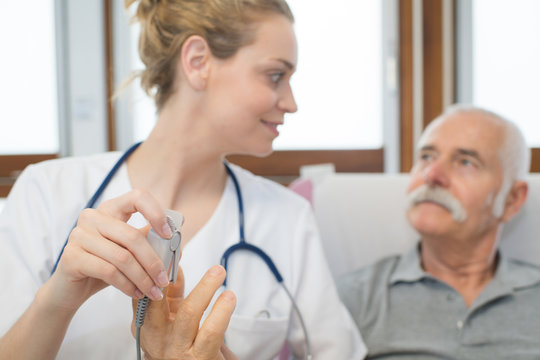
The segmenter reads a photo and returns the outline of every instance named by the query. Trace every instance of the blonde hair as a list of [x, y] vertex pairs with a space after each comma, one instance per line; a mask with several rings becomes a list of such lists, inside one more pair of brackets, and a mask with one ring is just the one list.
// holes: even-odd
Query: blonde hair
[[177, 57], [185, 40], [191, 36], [196, 35], [200, 36], [206, 40], [213, 55], [218, 58], [225, 59], [234, 55], [240, 47], [247, 45], [253, 41], [256, 22], [266, 15], [277, 14], [284, 16], [293, 22], [294, 18], [290, 9], [285, 0], [125, 0], [126, 9], [138, 2], [135, 18], [141, 25], [139, 43], [139, 55], [146, 68], [140, 72], [141, 85], [148, 95], [153, 97], [159, 112], [165, 103], [174, 91], [175, 66]]

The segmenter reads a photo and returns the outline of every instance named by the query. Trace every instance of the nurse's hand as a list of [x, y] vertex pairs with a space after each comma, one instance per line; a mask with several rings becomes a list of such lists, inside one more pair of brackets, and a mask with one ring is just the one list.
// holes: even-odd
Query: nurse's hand
[[[236, 359], [233, 353], [223, 345], [224, 335], [235, 307], [236, 301], [234, 294], [227, 290], [219, 296], [207, 318], [199, 329], [200, 320], [216, 291], [224, 281], [226, 271], [220, 266], [211, 267], [190, 294], [184, 300], [184, 282], [182, 270], [180, 268], [176, 285], [171, 284], [164, 290], [165, 298], [160, 301], [151, 301], [141, 331], [141, 347], [145, 353], [145, 358], [149, 360], [167, 359], [214, 360], [224, 359], [229, 360]], [[137, 301], [133, 300], [134, 315], [136, 313]], [[135, 337], [136, 329], [133, 321], [132, 330]]]
[[51, 302], [62, 308], [75, 310], [91, 296], [108, 285], [112, 285], [131, 297], [141, 298], [145, 295], [154, 300], [159, 300], [163, 296], [160, 289], [168, 284], [168, 277], [163, 264], [146, 239], [145, 232], [132, 227], [126, 223], [133, 213], [140, 212], [163, 238], [171, 236], [165, 213], [156, 200], [145, 190], [134, 190], [121, 196], [104, 202], [96, 209], [85, 209], [79, 216], [76, 227], [72, 231], [57, 268], [55, 272], [48, 282], [52, 290], [47, 293], [55, 295]]

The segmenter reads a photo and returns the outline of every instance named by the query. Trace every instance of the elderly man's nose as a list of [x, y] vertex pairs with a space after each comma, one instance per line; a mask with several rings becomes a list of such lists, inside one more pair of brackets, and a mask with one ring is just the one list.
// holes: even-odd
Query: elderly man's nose
[[436, 186], [447, 187], [449, 184], [448, 171], [445, 166], [441, 161], [434, 161], [428, 166], [424, 170], [424, 179], [427, 184], [431, 186]]

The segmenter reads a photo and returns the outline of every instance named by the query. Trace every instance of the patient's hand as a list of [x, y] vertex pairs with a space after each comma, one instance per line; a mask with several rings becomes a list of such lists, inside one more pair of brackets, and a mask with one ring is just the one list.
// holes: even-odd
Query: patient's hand
[[[211, 267], [190, 294], [184, 300], [184, 278], [180, 268], [178, 272], [178, 279], [176, 285], [170, 284], [164, 291], [164, 299], [160, 301], [150, 301], [144, 323], [141, 329], [141, 345], [147, 360], [168, 359], [213, 360], [224, 359], [228, 360], [236, 358], [233, 353], [223, 345], [224, 335], [236, 304], [236, 299], [232, 292], [226, 291], [219, 296], [207, 318], [199, 329], [200, 320], [205, 310], [208, 306], [215, 292], [223, 282], [225, 275], [225, 270], [220, 266]], [[137, 300], [133, 300], [133, 306], [136, 313]], [[133, 321], [131, 331], [135, 334], [136, 329]]]

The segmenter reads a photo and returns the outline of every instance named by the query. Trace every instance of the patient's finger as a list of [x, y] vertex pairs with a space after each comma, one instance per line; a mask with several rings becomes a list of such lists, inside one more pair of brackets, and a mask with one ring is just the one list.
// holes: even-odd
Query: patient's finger
[[217, 299], [210, 313], [201, 327], [193, 345], [194, 353], [204, 359], [207, 358], [212, 358], [212, 355], [218, 353], [224, 341], [224, 336], [236, 304], [236, 296], [230, 291], [225, 291]]
[[170, 283], [167, 290], [167, 294], [164, 294], [168, 301], [169, 309], [171, 318], [175, 318], [175, 316], [181, 303], [184, 298], [184, 278], [182, 269], [179, 265], [178, 270], [178, 274], [176, 284]]
[[225, 360], [238, 360], [238, 359], [234, 353], [224, 344], [221, 347], [221, 352]]
[[185, 335], [184, 339], [191, 339], [191, 342], [196, 337], [201, 317], [208, 306], [216, 291], [221, 285], [225, 278], [225, 271], [223, 267], [216, 265], [209, 269], [188, 296], [181, 302], [176, 315], [175, 324], [178, 332]]
[[[166, 299], [167, 288], [163, 289], [164, 297], [162, 300], [156, 301], [148, 300], [146, 311], [143, 319], [144, 323], [143, 328], [145, 329], [144, 334], [151, 334], [154, 336], [159, 336], [164, 335], [164, 332], [167, 331], [167, 324], [169, 323], [170, 313], [168, 301]], [[132, 332], [135, 336], [136, 325], [135, 327], [135, 321], [139, 304], [139, 299], [133, 299], [132, 302], [133, 311]], [[142, 340], [153, 341], [153, 339], [147, 339], [144, 335]]]
[[[162, 289], [163, 299], [159, 301], [148, 301], [147, 308], [144, 318], [144, 325], [143, 327], [145, 331], [142, 332], [142, 343], [150, 341], [154, 341], [154, 339], [148, 338], [148, 334], [157, 337], [165, 336], [165, 332], [167, 331], [170, 318], [170, 308], [167, 296], [170, 287], [168, 286]], [[136, 330], [135, 322], [139, 305], [139, 299], [133, 299], [132, 302], [133, 313], [132, 330], [133, 335], [135, 336]], [[183, 283], [181, 284], [177, 282], [178, 286], [183, 286]], [[141, 229], [147, 233], [147, 229]]]

